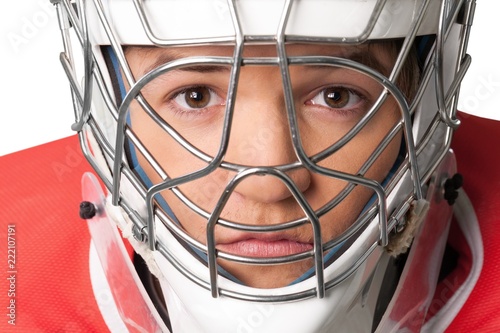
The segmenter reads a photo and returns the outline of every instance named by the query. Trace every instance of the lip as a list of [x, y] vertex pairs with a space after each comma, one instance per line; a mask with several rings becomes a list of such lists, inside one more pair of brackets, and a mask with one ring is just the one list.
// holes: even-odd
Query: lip
[[295, 240], [283, 238], [279, 239], [272, 239], [248, 237], [250, 238], [237, 240], [235, 241], [216, 245], [218, 250], [224, 252], [235, 255], [242, 256], [260, 258], [281, 257], [300, 253], [312, 250], [314, 246], [310, 243], [297, 241]]

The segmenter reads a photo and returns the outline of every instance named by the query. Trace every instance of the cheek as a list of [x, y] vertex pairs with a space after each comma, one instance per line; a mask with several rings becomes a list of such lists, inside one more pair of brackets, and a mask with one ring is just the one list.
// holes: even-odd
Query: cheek
[[[134, 134], [151, 156], [151, 158], [147, 158], [137, 147], [133, 148], [140, 166], [149, 180], [154, 184], [160, 184], [163, 180], [162, 173], [170, 178], [181, 177], [200, 170], [206, 167], [208, 163], [195, 156], [178, 142], [150, 117], [149, 117], [135, 101], [131, 107], [131, 127]], [[207, 176], [182, 184], [178, 188], [186, 198], [201, 209], [207, 212], [212, 211], [215, 204], [228, 180], [228, 172], [219, 168]], [[205, 233], [206, 219], [190, 209], [186, 203], [170, 190], [165, 190], [161, 194], [176, 217], [187, 232], [200, 241], [205, 242]], [[203, 147], [195, 147], [201, 150], [217, 150], [220, 140], [215, 134], [213, 138], [208, 131], [197, 131], [202, 134], [195, 138], [191, 136], [189, 141], [201, 142], [205, 141]]]
[[[177, 178], [197, 171], [202, 169], [209, 164], [200, 157], [204, 155], [213, 156], [218, 148], [219, 136], [213, 135], [207, 131], [202, 131], [194, 130], [190, 132], [184, 131], [180, 131], [172, 127], [169, 134], [165, 128], [171, 125], [163, 121], [163, 124], [158, 123], [149, 116], [134, 102], [131, 113], [131, 124], [132, 130], [154, 161], [163, 171], [170, 178]], [[152, 173], [151, 178], [157, 180], [152, 183], [157, 183], [160, 181], [158, 173], [154, 171], [153, 165], [136, 149], [138, 159], [140, 164], [148, 176]], [[177, 141], [173, 136], [178, 136], [185, 139], [184, 143]], [[189, 151], [185, 146], [188, 146], [194, 153]]]
[[[182, 199], [171, 191], [165, 191], [162, 195], [184, 230], [191, 236], [202, 243], [206, 244], [206, 229], [208, 217], [200, 214], [199, 210], [204, 211], [207, 215], [213, 211], [219, 198], [222, 194], [229, 177], [228, 172], [218, 169], [207, 176], [189, 182], [178, 187], [184, 198]], [[232, 217], [238, 220], [238, 216], [234, 216], [235, 211], [233, 205], [228, 204], [230, 211]], [[226, 209], [224, 209], [221, 216], [225, 217]], [[189, 200], [189, 203], [182, 201]]]
[[[207, 163], [200, 160], [183, 147], [161, 128], [148, 116], [141, 112], [137, 112], [131, 116], [132, 128], [137, 137], [153, 157], [156, 163], [169, 178], [177, 178], [199, 170], [207, 166]], [[211, 211], [221, 193], [228, 176], [225, 170], [217, 170], [204, 177], [182, 184], [178, 188], [185, 197], [205, 211]], [[195, 213], [171, 191], [165, 190], [162, 195], [180, 222], [190, 221], [189, 225], [183, 225], [190, 234], [194, 235], [198, 234], [198, 226], [202, 223], [206, 224], [206, 220]], [[135, 148], [137, 159], [139, 164], [153, 184], [162, 183], [162, 178], [148, 159]]]
[[[331, 155], [318, 163], [321, 166], [332, 169], [355, 175], [362, 174], [366, 177], [380, 182], [383, 181], [396, 161], [400, 148], [402, 137], [401, 131], [395, 134], [379, 155], [375, 158], [372, 156], [387, 138], [390, 133], [400, 120], [399, 110], [392, 99], [388, 99], [381, 108], [357, 134], [344, 144], [339, 146]], [[355, 123], [331, 124], [328, 130], [331, 135], [321, 135], [327, 131], [323, 131], [308, 141], [315, 145], [324, 149], [339, 143], [344, 137], [356, 124], [356, 121]], [[314, 152], [318, 149], [311, 148]]]
[[[330, 156], [319, 163], [322, 167], [354, 175], [359, 174], [361, 169], [365, 167], [367, 161], [398, 121], [399, 117], [394, 108], [386, 108], [372, 119], [352, 140]], [[343, 232], [359, 215], [366, 204], [374, 194], [374, 190], [358, 185], [333, 209], [321, 219], [325, 232], [324, 237], [328, 239]], [[372, 179], [382, 184], [387, 177], [398, 156], [402, 140], [402, 134], [400, 130], [394, 137], [383, 151], [367, 169], [364, 173], [365, 178]], [[332, 196], [337, 194], [347, 187], [348, 182], [320, 176], [315, 173], [314, 180], [316, 187], [316, 197], [331, 200]]]
[[[321, 223], [323, 227], [322, 236], [324, 241], [328, 241], [344, 232], [348, 227], [354, 223], [359, 216], [366, 205], [376, 193], [371, 189], [357, 184], [352, 190], [340, 203], [327, 213], [320, 218]], [[393, 141], [386, 150], [365, 174], [365, 178], [373, 179], [382, 184], [387, 177], [398, 155], [402, 135], [398, 135]], [[325, 179], [325, 177], [315, 176], [316, 192], [314, 196], [317, 202], [324, 204], [347, 189], [349, 182], [333, 179]], [[371, 153], [370, 148], [365, 152], [360, 146], [358, 151], [359, 155], [355, 158], [350, 154], [346, 154], [338, 161], [333, 162], [334, 166], [336, 170], [342, 169], [343, 172], [355, 174], [360, 167], [365, 161], [367, 156]]]
[[[387, 138], [389, 134], [401, 119], [399, 107], [397, 108], [394, 101], [389, 100], [387, 107], [375, 117], [364, 132], [366, 149], [365, 147], [366, 155], [371, 155], [383, 142]], [[366, 177], [374, 179], [380, 183], [384, 181], [393, 167], [399, 155], [403, 138], [403, 133], [400, 129], [388, 144], [366, 173]], [[371, 138], [367, 137], [371, 134]]]

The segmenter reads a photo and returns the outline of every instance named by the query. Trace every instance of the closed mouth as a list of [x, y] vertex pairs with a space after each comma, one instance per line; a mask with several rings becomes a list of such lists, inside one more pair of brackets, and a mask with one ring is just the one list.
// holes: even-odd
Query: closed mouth
[[313, 244], [285, 238], [273, 239], [250, 237], [248, 238], [242, 239], [217, 245], [217, 249], [220, 251], [235, 255], [250, 257], [260, 258], [281, 257], [311, 251], [313, 248]]

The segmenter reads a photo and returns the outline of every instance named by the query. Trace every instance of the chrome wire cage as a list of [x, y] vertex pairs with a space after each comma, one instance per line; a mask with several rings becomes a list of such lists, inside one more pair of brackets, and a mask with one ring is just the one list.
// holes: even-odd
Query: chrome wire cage
[[[193, 57], [175, 60], [159, 66], [138, 79], [134, 78], [125, 57], [121, 41], [107, 14], [107, 5], [100, 0], [88, 1], [51, 0], [57, 8], [64, 46], [60, 59], [71, 86], [76, 121], [71, 128], [78, 132], [83, 153], [111, 193], [113, 205], [121, 206], [133, 223], [137, 239], [147, 243], [151, 250], [160, 252], [188, 278], [211, 292], [213, 297], [221, 295], [253, 301], [287, 301], [308, 297], [325, 297], [325, 292], [345, 279], [378, 247], [387, 246], [391, 234], [404, 227], [404, 217], [413, 201], [425, 198], [425, 184], [448, 150], [453, 130], [459, 125], [455, 113], [460, 83], [470, 63], [466, 50], [475, 1], [440, 1], [436, 38], [422, 70], [420, 86], [410, 103], [397, 85], [397, 80], [424, 20], [435, 0], [423, 0], [419, 6], [418, 15], [409, 26], [391, 73], [387, 77], [368, 66], [352, 60], [337, 57], [289, 56], [285, 45], [292, 43], [358, 45], [368, 41], [390, 0], [377, 0], [365, 26], [357, 36], [313, 36], [286, 33], [290, 14], [297, 1], [285, 0], [276, 34], [272, 35], [250, 35], [243, 32], [237, 0], [227, 0], [234, 33], [226, 36], [199, 38], [166, 39], [158, 36], [149, 23], [145, 0], [133, 0], [136, 14], [151, 45], [161, 47], [216, 44], [232, 45], [235, 53], [230, 57]], [[309, 156], [303, 147], [297, 119], [289, 68], [293, 66], [311, 66], [315, 65], [340, 67], [362, 73], [384, 88], [379, 97], [358, 123], [339, 140], [319, 153]], [[228, 162], [224, 159], [227, 152], [241, 67], [254, 65], [279, 67], [282, 81], [289, 129], [297, 159], [295, 163], [271, 167], [252, 167]], [[218, 151], [212, 157], [190, 143], [155, 111], [141, 94], [141, 90], [154, 79], [171, 70], [196, 65], [227, 66], [231, 68], [221, 139]], [[278, 179], [286, 186], [304, 213], [302, 218], [266, 226], [254, 226], [223, 219], [221, 214], [235, 187], [251, 175], [267, 175]], [[316, 287], [288, 295], [251, 295], [219, 287], [217, 258], [248, 264], [271, 265], [313, 258]], [[314, 245], [311, 251], [289, 256], [264, 259], [238, 256], [216, 251], [215, 230], [216, 225], [247, 232], [273, 232], [309, 224], [313, 233]], [[126, 123], [132, 101], [137, 101], [151, 119], [190, 153], [207, 165], [203, 168], [172, 179]], [[395, 100], [400, 111], [400, 121], [391, 129], [378, 147], [355, 174], [325, 168], [317, 164], [336, 152], [358, 134], [377, 112], [389, 95]], [[370, 188], [377, 199], [339, 236], [323, 244], [319, 219], [345, 198], [357, 186]], [[304, 167], [314, 173], [345, 181], [344, 189], [319, 209], [314, 210], [286, 172]], [[90, 36], [87, 16], [95, 12], [107, 40], [115, 55], [125, 82], [130, 88], [118, 106], [114, 94], [95, 51], [97, 46]], [[179, 186], [207, 175], [220, 167], [236, 174], [226, 187], [212, 212], [205, 211], [181, 192]], [[374, 219], [379, 233], [360, 256], [352, 259], [350, 267], [335, 274], [335, 278], [326, 281], [324, 274], [325, 264], [323, 254], [360, 234]], [[207, 244], [203, 244], [190, 237], [174, 219], [158, 207], [158, 199], [165, 190], [172, 191], [185, 205], [207, 220]], [[156, 235], [157, 223], [162, 223], [177, 239], [206, 254], [210, 279], [206, 281], [192, 273]], [[406, 155], [393, 176], [385, 185], [363, 176], [399, 131], [403, 131]], [[148, 187], [135, 175], [128, 162], [125, 150], [127, 140], [131, 142], [162, 178], [162, 182]], [[435, 84], [437, 107], [423, 129], [415, 129], [418, 110], [430, 84]], [[93, 113], [92, 100], [97, 89], [115, 125], [116, 135], [110, 137]], [[446, 77], [444, 59], [446, 41], [459, 24], [458, 54], [451, 78]], [[275, 45], [277, 56], [268, 58], [251, 58], [242, 56], [245, 46], [258, 43]], [[79, 84], [70, 33], [75, 34], [83, 53], [83, 85]], [[133, 199], [124, 193], [124, 182], [130, 183], [145, 203], [143, 213], [132, 204]], [[391, 194], [399, 198], [389, 202]], [[440, 136], [439, 142], [435, 142], [436, 135]]]

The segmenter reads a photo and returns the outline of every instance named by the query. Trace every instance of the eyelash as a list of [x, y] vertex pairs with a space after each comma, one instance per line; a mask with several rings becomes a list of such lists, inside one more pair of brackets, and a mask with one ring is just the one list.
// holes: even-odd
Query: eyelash
[[[333, 111], [341, 114], [346, 115], [359, 111], [362, 106], [368, 101], [368, 99], [365, 94], [362, 93], [355, 89], [345, 86], [340, 85], [336, 86], [329, 86], [321, 88], [321, 90], [315, 92], [312, 98], [308, 99], [305, 104], [319, 107], [324, 108], [329, 112]], [[326, 104], [324, 93], [329, 89], [333, 89], [342, 90], [349, 94], [349, 99], [353, 95], [358, 99], [353, 106], [337, 108], [322, 104], [321, 104], [314, 100], [318, 98], [323, 99], [323, 102]], [[351, 103], [348, 100], [347, 104]]]
[[[182, 115], [189, 115], [195, 113], [199, 114], [208, 111], [211, 107], [219, 105], [225, 105], [225, 98], [220, 97], [220, 95], [213, 89], [207, 86], [201, 85], [197, 85], [195, 86], [189, 86], [181, 89], [171, 94], [166, 100], [167, 105], [176, 113]], [[194, 90], [198, 89], [207, 89], [210, 95], [209, 105], [199, 108], [192, 108], [188, 105], [184, 106], [179, 103], [180, 102], [175, 100], [183, 95], [184, 95], [190, 90]], [[215, 98], [215, 101], [212, 100]]]

